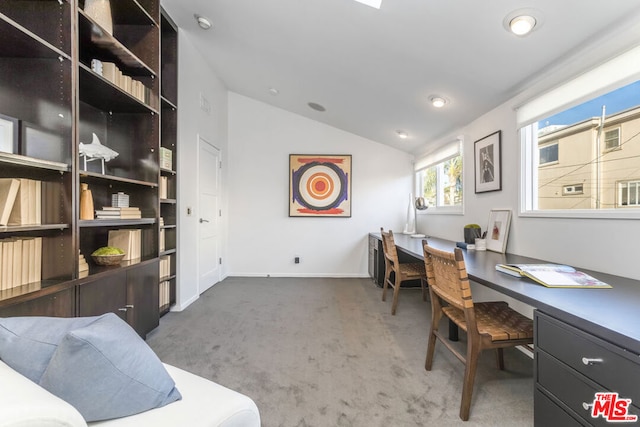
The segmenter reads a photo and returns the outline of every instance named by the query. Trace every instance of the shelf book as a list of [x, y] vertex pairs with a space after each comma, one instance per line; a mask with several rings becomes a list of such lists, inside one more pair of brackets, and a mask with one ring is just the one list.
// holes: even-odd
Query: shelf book
[[141, 258], [141, 236], [142, 230], [138, 229], [122, 229], [120, 230], [110, 230], [108, 236], [108, 246], [112, 246], [123, 250], [125, 253], [123, 260], [135, 260]]
[[526, 277], [546, 287], [559, 288], [611, 288], [611, 285], [603, 282], [585, 273], [566, 265], [552, 264], [496, 264], [496, 270], [515, 277]]
[[4, 226], [8, 225], [9, 218], [19, 189], [20, 183], [19, 179], [8, 178], [0, 179], [0, 226]]
[[41, 280], [42, 262], [42, 237], [34, 238], [9, 238], [0, 240], [0, 290], [6, 290], [14, 288]]

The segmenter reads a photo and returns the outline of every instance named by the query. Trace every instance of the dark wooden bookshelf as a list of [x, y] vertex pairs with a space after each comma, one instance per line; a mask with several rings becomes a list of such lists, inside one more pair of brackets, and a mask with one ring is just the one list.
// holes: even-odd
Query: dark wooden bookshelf
[[[31, 178], [42, 182], [42, 224], [0, 227], [0, 238], [42, 237], [42, 278], [38, 282], [0, 291], [0, 317], [21, 315], [70, 316], [96, 315], [113, 311], [132, 325], [143, 337], [159, 324], [160, 307], [159, 294], [159, 237], [161, 228], [169, 245], [161, 254], [177, 255], [176, 241], [177, 117], [177, 28], [161, 9], [159, 0], [112, 0], [113, 34], [109, 34], [84, 11], [84, 0], [5, 0], [0, 3], [0, 61], [0, 114], [18, 122], [19, 142], [12, 152], [0, 152], [0, 178]], [[112, 267], [97, 266], [90, 255], [94, 250], [108, 243], [109, 230], [141, 229], [141, 258]], [[110, 205], [112, 193], [123, 192], [129, 195], [130, 205], [141, 209], [142, 219], [79, 220], [80, 183], [89, 184], [96, 211]], [[145, 103], [92, 70], [91, 61], [114, 62], [122, 73], [139, 81], [148, 88]], [[85, 163], [79, 156], [79, 143], [90, 144], [94, 132], [103, 145], [117, 152], [117, 156], [104, 164], [104, 174], [100, 160]], [[160, 146], [173, 149], [174, 168], [162, 171], [159, 166]], [[158, 194], [160, 176], [170, 176], [171, 202], [161, 201]], [[163, 305], [163, 313], [175, 302], [175, 262], [171, 260], [172, 302]], [[89, 267], [88, 271], [79, 272], [79, 254], [83, 255]], [[162, 228], [158, 222], [161, 216], [168, 222]], [[168, 68], [161, 62], [166, 59], [172, 61]]]

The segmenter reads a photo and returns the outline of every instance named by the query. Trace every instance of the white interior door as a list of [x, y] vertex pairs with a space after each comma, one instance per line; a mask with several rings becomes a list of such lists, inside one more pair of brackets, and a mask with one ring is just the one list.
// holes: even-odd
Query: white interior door
[[198, 231], [198, 292], [201, 294], [220, 280], [220, 256], [219, 249], [220, 245], [219, 220], [220, 213], [219, 209], [220, 191], [220, 151], [205, 140], [199, 136], [198, 177], [199, 198], [198, 205], [199, 224]]

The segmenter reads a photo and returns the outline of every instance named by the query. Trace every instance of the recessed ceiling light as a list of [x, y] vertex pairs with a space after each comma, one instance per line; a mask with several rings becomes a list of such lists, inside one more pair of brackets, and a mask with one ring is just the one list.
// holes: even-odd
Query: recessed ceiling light
[[194, 18], [195, 18], [197, 23], [202, 29], [207, 30], [211, 28], [212, 24], [209, 19], [200, 15], [196, 14], [195, 13]]
[[314, 110], [321, 112], [327, 111], [326, 110], [326, 108], [318, 103], [310, 102], [309, 101], [308, 106]]
[[279, 92], [276, 88], [270, 88], [269, 91], [270, 94], [274, 96], [276, 96], [280, 93]]
[[536, 24], [536, 20], [533, 16], [525, 15], [521, 15], [512, 19], [509, 24], [509, 27], [513, 33], [519, 36], [523, 36], [527, 34], [532, 31]]
[[403, 139], [407, 139], [409, 135], [408, 134], [407, 132], [401, 130], [397, 130], [396, 133], [397, 134], [399, 138]]
[[437, 108], [442, 108], [447, 102], [445, 98], [438, 96], [433, 96], [429, 98], [433, 106]]
[[513, 11], [506, 15], [503, 21], [503, 26], [507, 31], [520, 37], [524, 37], [533, 31], [539, 30], [543, 23], [543, 14], [538, 10], [531, 8], [524, 8]]

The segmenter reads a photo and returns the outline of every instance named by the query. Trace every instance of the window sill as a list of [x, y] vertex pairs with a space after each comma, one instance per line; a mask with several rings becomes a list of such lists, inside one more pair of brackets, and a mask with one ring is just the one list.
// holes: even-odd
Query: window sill
[[560, 218], [572, 218], [595, 219], [640, 219], [640, 208], [621, 208], [619, 209], [582, 210], [556, 210], [520, 211], [518, 215], [520, 217]]
[[428, 209], [421, 211], [417, 211], [417, 215], [464, 215], [464, 208], [460, 206], [458, 207], [429, 207]]

